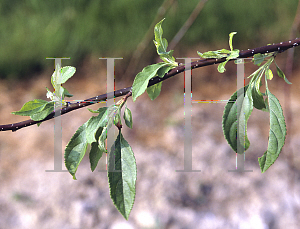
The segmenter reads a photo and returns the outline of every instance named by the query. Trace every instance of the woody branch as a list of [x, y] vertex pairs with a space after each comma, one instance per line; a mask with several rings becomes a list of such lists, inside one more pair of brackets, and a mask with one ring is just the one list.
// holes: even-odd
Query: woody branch
[[[269, 45], [247, 50], [241, 51], [238, 58], [247, 58], [259, 53], [263, 54], [267, 53], [276, 52], [280, 53], [288, 49], [298, 46], [300, 43], [300, 37], [292, 40], [275, 44]], [[68, 106], [64, 106], [61, 110], [61, 115], [63, 115], [77, 109], [81, 108], [103, 101], [107, 99], [107, 94], [102, 94], [82, 101]], [[35, 121], [31, 119], [21, 122], [3, 125], [0, 125], [0, 131], [6, 131], [10, 130], [12, 131], [16, 131], [22, 128], [29, 126], [49, 120], [55, 117], [55, 110], [44, 119], [39, 121]], [[148, 87], [158, 83], [178, 74], [185, 71], [185, 65], [179, 65], [179, 66], [171, 70], [162, 77], [164, 78], [156, 77], [150, 80]], [[220, 59], [201, 59], [191, 63], [191, 69], [193, 69], [224, 62], [226, 58]], [[131, 96], [131, 86], [126, 88], [122, 89], [112, 92], [108, 94], [109, 95], [113, 93], [114, 97], [120, 97], [125, 95], [127, 97]]]

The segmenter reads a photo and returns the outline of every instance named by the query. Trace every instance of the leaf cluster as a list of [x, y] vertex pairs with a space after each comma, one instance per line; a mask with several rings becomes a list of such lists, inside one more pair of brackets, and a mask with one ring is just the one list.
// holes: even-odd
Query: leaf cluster
[[[107, 173], [111, 198], [119, 211], [127, 220], [132, 209], [135, 197], [135, 186], [137, 173], [135, 157], [131, 147], [122, 134], [122, 117], [129, 128], [133, 127], [131, 110], [127, 107], [126, 102], [131, 92], [115, 104], [108, 107], [102, 107], [97, 110], [88, 109], [91, 113], [96, 114], [78, 128], [65, 148], [65, 165], [74, 180], [77, 169], [88, 149], [91, 171], [95, 170], [101, 157], [107, 154]], [[250, 144], [247, 134], [247, 122], [254, 108], [270, 113], [270, 124], [268, 148], [258, 160], [262, 173], [266, 171], [275, 161], [278, 157], [284, 144], [286, 133], [286, 126], [281, 106], [277, 98], [270, 91], [268, 87], [268, 80], [273, 80], [273, 74], [270, 68], [271, 63], [275, 62], [277, 74], [284, 79], [286, 83], [290, 83], [274, 60], [277, 52], [266, 54], [255, 54], [252, 62], [260, 67], [249, 76], [250, 80], [249, 84], [235, 92], [231, 97], [225, 107], [222, 123], [224, 136], [231, 148], [237, 153], [242, 154], [249, 148]], [[167, 51], [168, 43], [166, 39], [162, 37], [163, 31], [162, 26], [163, 19], [154, 27], [154, 43], [158, 54], [162, 61], [158, 63], [147, 66], [136, 75], [132, 87], [133, 102], [146, 91], [152, 101], [161, 93], [162, 81], [148, 88], [149, 81], [155, 77], [163, 78], [165, 74], [178, 65], [173, 56], [173, 50]], [[32, 120], [39, 121], [44, 119], [53, 111], [56, 104], [60, 109], [62, 105], [68, 105], [63, 98], [72, 96], [62, 85], [75, 74], [76, 68], [68, 66], [61, 68], [58, 64], [51, 78], [51, 83], [54, 89], [53, 93], [47, 88], [47, 96], [51, 101], [36, 99], [24, 104], [20, 111], [12, 112], [17, 115], [30, 116]], [[232, 40], [236, 32], [229, 33], [229, 50], [224, 49], [202, 53], [198, 52], [200, 57], [204, 58], [225, 59], [218, 65], [218, 71], [223, 73], [227, 62], [239, 58], [239, 49], [233, 49]], [[107, 133], [114, 125], [120, 130], [109, 152], [106, 145]], [[266, 90], [263, 94], [260, 90], [264, 75]]]
[[141, 95], [146, 91], [151, 100], [157, 98], [161, 91], [162, 81], [148, 88], [148, 84], [151, 79], [157, 76], [161, 78], [168, 72], [172, 69], [178, 66], [178, 64], [173, 56], [173, 50], [167, 51], [168, 43], [166, 39], [162, 37], [163, 30], [161, 25], [164, 19], [157, 23], [154, 29], [155, 38], [154, 43], [156, 47], [157, 52], [163, 62], [160, 62], [156, 64], [150, 65], [146, 67], [140, 72], [136, 76], [133, 83], [132, 87], [132, 91], [133, 101], [134, 101]]
[[46, 96], [52, 101], [47, 101], [39, 99], [35, 99], [24, 104], [22, 108], [18, 111], [12, 112], [12, 114], [24, 116], [30, 116], [31, 120], [38, 121], [45, 119], [50, 113], [54, 111], [54, 105], [62, 106], [67, 104], [63, 101], [65, 97], [73, 97], [62, 85], [64, 83], [74, 75], [76, 70], [75, 67], [70, 66], [66, 66], [62, 68], [57, 64], [56, 69], [52, 75], [51, 79], [51, 83], [54, 89], [54, 92], [51, 92], [46, 86], [47, 92]]
[[[112, 105], [108, 107], [102, 107], [95, 111], [90, 109], [89, 110], [93, 113], [97, 113], [97, 116], [93, 116], [81, 126], [78, 129], [66, 146], [64, 158], [66, 167], [75, 180], [76, 179], [75, 175], [79, 165], [87, 151], [89, 144], [90, 148], [89, 157], [91, 169], [93, 172], [95, 170], [100, 159], [104, 155], [108, 154], [108, 168], [107, 172], [109, 183], [111, 197], [116, 207], [123, 216], [127, 219], [134, 203], [135, 193], [136, 171], [136, 164], [133, 152], [130, 146], [121, 133], [121, 110], [126, 101], [121, 99], [116, 105]], [[119, 130], [119, 133], [109, 153], [107, 151], [106, 144], [107, 134], [109, 130], [113, 125], [117, 126]], [[123, 116], [126, 125], [130, 128], [132, 128], [132, 115], [130, 109], [125, 105]]]
[[237, 32], [233, 32], [229, 34], [229, 42], [230, 50], [224, 49], [219, 50], [215, 51], [210, 51], [203, 53], [197, 51], [198, 55], [202, 58], [207, 59], [211, 58], [215, 59], [219, 59], [226, 58], [226, 60], [218, 65], [218, 70], [220, 73], [224, 73], [226, 71], [225, 66], [227, 63], [229, 61], [238, 57], [239, 57], [239, 50], [237, 49], [233, 50], [233, 46], [232, 43], [233, 37], [236, 33]]
[[[273, 60], [275, 63], [278, 76], [284, 78], [285, 81], [290, 84], [282, 71], [278, 66], [274, 60], [276, 53], [274, 54], [255, 54], [252, 60], [256, 65], [261, 67], [249, 76], [250, 80], [249, 84], [235, 92], [231, 97], [225, 108], [222, 122], [224, 135], [228, 143], [236, 153], [242, 154], [249, 148], [250, 144], [247, 134], [247, 122], [254, 108], [270, 113], [270, 126], [268, 147], [263, 156], [258, 159], [262, 174], [275, 162], [279, 155], [284, 144], [286, 133], [286, 125], [282, 109], [278, 99], [269, 90], [267, 81], [272, 80], [273, 76], [270, 66]], [[261, 81], [264, 74], [266, 89], [265, 93], [261, 93], [260, 88], [262, 84]], [[265, 64], [261, 66], [262, 63], [267, 58], [269, 58]]]

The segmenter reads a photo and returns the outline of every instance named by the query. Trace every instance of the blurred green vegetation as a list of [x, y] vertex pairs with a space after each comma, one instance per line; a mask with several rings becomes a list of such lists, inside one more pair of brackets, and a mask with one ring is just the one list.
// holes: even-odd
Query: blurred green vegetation
[[[100, 57], [121, 57], [128, 59], [144, 36], [155, 17], [163, 1], [159, 0], [145, 1], [105, 0], [74, 0], [70, 1], [54, 0], [50, 1], [28, 0], [19, 1], [13, 0], [1, 0], [0, 5], [0, 42], [0, 77], [7, 78], [29, 77], [34, 71], [41, 71], [48, 67], [53, 66], [53, 61], [44, 59], [48, 57], [71, 57], [72, 64], [76, 66], [87, 54], [94, 54]], [[298, 0], [292, 0], [286, 1], [278, 0], [208, 0], [203, 9], [194, 23], [185, 35], [179, 45], [181, 49], [201, 44], [213, 46], [217, 48], [228, 48], [228, 34], [233, 31], [239, 32], [234, 38], [234, 47], [241, 49], [259, 46], [288, 39], [290, 30], [296, 11]], [[170, 42], [192, 12], [199, 0], [174, 0], [171, 6], [167, 9], [163, 26], [164, 30], [164, 36]], [[154, 51], [141, 56], [145, 58], [152, 58], [155, 53], [154, 44], [150, 43]]]

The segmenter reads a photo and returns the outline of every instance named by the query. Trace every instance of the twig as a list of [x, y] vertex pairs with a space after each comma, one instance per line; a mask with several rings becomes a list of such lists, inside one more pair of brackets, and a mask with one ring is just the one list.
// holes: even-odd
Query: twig
[[147, 46], [152, 39], [153, 35], [153, 29], [156, 23], [161, 20], [167, 11], [168, 8], [172, 5], [174, 0], [165, 0], [159, 8], [155, 17], [150, 26], [148, 30], [144, 36], [142, 40], [138, 45], [132, 56], [125, 73], [125, 76], [132, 75], [135, 71], [137, 65], [140, 59], [140, 58], [144, 51]]
[[178, 43], [182, 38], [187, 31], [196, 19], [199, 14], [207, 1], [208, 0], [200, 0], [199, 2], [189, 17], [184, 24], [177, 33], [172, 40], [169, 45], [169, 49], [172, 50], [173, 50]]
[[[296, 46], [300, 45], [300, 39], [299, 38], [285, 42], [281, 42], [277, 44], [269, 45], [253, 49], [249, 49], [241, 52], [238, 58], [247, 58], [252, 56], [258, 53], [263, 53], [278, 52], [280, 53], [290, 48], [296, 47]], [[61, 115], [65, 114], [74, 110], [91, 105], [98, 102], [103, 101], [107, 99], [107, 94], [103, 94], [98, 96], [90, 98], [76, 104], [72, 104], [71, 106], [63, 107], [61, 110]], [[15, 131], [28, 126], [43, 122], [50, 119], [54, 118], [55, 114], [55, 110], [46, 117], [46, 118], [40, 121], [34, 121], [30, 119], [25, 121], [11, 124], [4, 125], [0, 125], [0, 131], [5, 131], [10, 130]], [[179, 65], [179, 66], [171, 70], [162, 77], [164, 78], [156, 77], [150, 80], [148, 87], [158, 83], [167, 79], [173, 76], [185, 71], [185, 65]], [[202, 59], [191, 63], [191, 69], [193, 69], [224, 62], [226, 58], [220, 59]], [[116, 98], [127, 94], [127, 99], [131, 94], [131, 87], [130, 87], [112, 92]]]

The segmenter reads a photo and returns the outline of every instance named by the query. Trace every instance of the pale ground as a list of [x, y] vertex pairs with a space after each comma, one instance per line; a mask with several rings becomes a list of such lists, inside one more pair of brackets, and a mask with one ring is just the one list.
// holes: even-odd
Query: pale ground
[[[225, 104], [193, 104], [193, 168], [202, 172], [183, 173], [174, 171], [183, 169], [183, 140], [184, 126], [183, 103], [183, 74], [166, 81], [163, 86], [163, 92], [156, 101], [152, 102], [145, 94], [134, 103], [129, 99], [128, 106], [133, 112], [133, 130], [123, 127], [124, 136], [132, 147], [135, 154], [138, 169], [137, 174], [137, 190], [135, 203], [128, 221], [124, 220], [110, 201], [106, 172], [91, 172], [87, 157], [84, 158], [77, 172], [77, 181], [73, 180], [71, 175], [65, 172], [54, 173], [44, 171], [53, 169], [53, 120], [45, 122], [39, 127], [33, 126], [14, 132], [0, 132], [0, 229], [28, 228], [32, 229], [57, 228], [64, 229], [95, 228], [158, 228], [187, 229], [191, 228], [254, 229], [265, 229], [298, 228], [298, 220], [300, 216], [300, 145], [299, 118], [300, 110], [299, 95], [300, 75], [298, 71], [290, 80], [294, 84], [290, 86], [292, 93], [291, 99], [292, 122], [288, 129], [287, 141], [291, 144], [286, 146], [276, 162], [266, 173], [261, 174], [257, 160], [267, 148], [268, 114], [260, 111], [254, 111], [248, 123], [248, 134], [251, 145], [246, 155], [245, 168], [254, 171], [242, 174], [227, 172], [235, 168], [235, 154], [227, 144], [222, 134], [221, 120]], [[1, 125], [27, 119], [11, 115], [11, 111], [19, 110], [25, 102], [35, 98], [45, 99], [45, 86], [50, 87], [49, 77], [52, 72], [48, 72], [26, 83], [12, 84], [2, 81], [0, 85], [0, 99]], [[225, 76], [217, 73], [216, 66], [193, 70], [193, 99], [202, 99], [223, 100], [228, 99], [235, 90], [235, 66], [231, 63]], [[93, 59], [83, 68], [65, 85], [70, 92], [77, 95], [75, 99], [88, 98], [105, 92], [105, 84], [101, 83], [106, 74], [104, 66], [100, 69], [99, 60]], [[78, 127], [89, 118], [90, 112], [86, 108], [63, 115], [63, 148]], [[270, 81], [271, 92], [276, 95], [284, 106], [283, 79]], [[131, 81], [123, 81], [116, 84], [117, 89], [129, 86]], [[96, 109], [100, 105], [94, 105], [89, 108]]]

